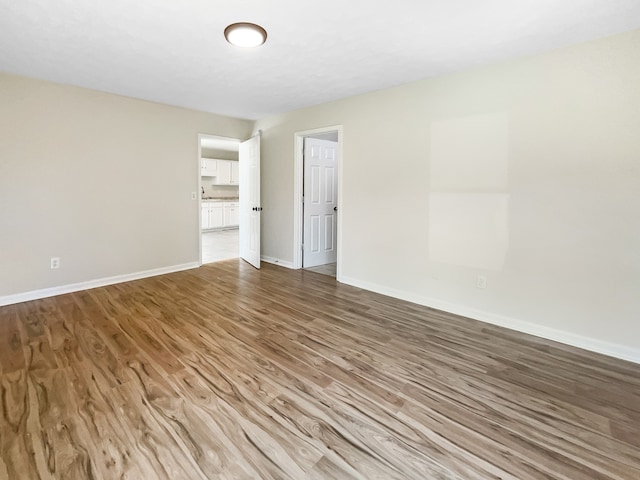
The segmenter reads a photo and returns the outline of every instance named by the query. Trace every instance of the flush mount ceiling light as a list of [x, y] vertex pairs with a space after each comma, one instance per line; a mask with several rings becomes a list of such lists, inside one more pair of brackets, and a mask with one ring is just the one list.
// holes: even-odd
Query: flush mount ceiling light
[[267, 36], [265, 29], [258, 25], [251, 23], [241, 22], [232, 24], [226, 27], [224, 31], [224, 36], [229, 43], [238, 47], [249, 48], [257, 47], [265, 43]]

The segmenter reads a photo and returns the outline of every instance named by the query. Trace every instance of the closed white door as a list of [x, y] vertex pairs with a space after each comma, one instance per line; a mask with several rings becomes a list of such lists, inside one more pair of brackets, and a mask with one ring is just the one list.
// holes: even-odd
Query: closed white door
[[240, 257], [255, 267], [260, 269], [260, 220], [262, 208], [260, 201], [260, 136], [257, 135], [239, 145], [239, 195], [240, 221], [239, 225], [240, 247]]
[[303, 236], [303, 268], [337, 262], [337, 198], [338, 146], [337, 142], [309, 138], [305, 138], [304, 151], [304, 173]]

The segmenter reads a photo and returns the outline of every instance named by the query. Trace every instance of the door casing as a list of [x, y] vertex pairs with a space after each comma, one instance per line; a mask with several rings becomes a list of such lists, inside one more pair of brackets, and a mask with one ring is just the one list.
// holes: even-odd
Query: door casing
[[323, 133], [337, 132], [338, 136], [338, 187], [337, 198], [338, 202], [337, 223], [337, 250], [336, 279], [340, 282], [342, 274], [342, 221], [343, 217], [342, 212], [343, 167], [344, 163], [343, 154], [343, 125], [335, 125], [309, 130], [294, 132], [294, 225], [293, 232], [294, 236], [293, 241], [293, 269], [302, 269], [303, 218], [303, 203], [304, 161], [304, 138], [310, 136]]
[[304, 138], [304, 184], [303, 223], [303, 268], [318, 266], [336, 262], [337, 246], [337, 203], [338, 159], [337, 142], [326, 138], [319, 138], [323, 135], [315, 135]]

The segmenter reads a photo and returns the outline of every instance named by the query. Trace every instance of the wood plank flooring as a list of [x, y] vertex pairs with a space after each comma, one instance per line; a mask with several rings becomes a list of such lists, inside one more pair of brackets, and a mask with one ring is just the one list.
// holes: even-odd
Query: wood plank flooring
[[0, 479], [402, 479], [564, 479], [640, 479], [640, 366], [531, 337], [336, 283], [332, 278], [312, 272], [294, 271], [266, 264], [260, 272], [236, 259], [197, 269], [0, 308]]

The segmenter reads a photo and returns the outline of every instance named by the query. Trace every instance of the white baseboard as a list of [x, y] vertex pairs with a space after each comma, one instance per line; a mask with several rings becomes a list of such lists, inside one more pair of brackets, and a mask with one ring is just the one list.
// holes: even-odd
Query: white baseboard
[[266, 256], [261, 256], [261, 261], [268, 263], [277, 265], [285, 267], [290, 269], [294, 269], [293, 263], [272, 257]]
[[37, 290], [0, 297], [0, 306], [2, 306], [34, 300], [100, 287], [129, 281], [196, 268], [201, 265], [197, 262], [183, 264], [144, 271], [104, 278], [77, 283]]
[[342, 277], [340, 281], [346, 284], [421, 305], [451, 313], [505, 328], [528, 334], [624, 360], [640, 364], [640, 350], [626, 346], [603, 341], [596, 339], [509, 317], [475, 309], [427, 297], [348, 277]]

